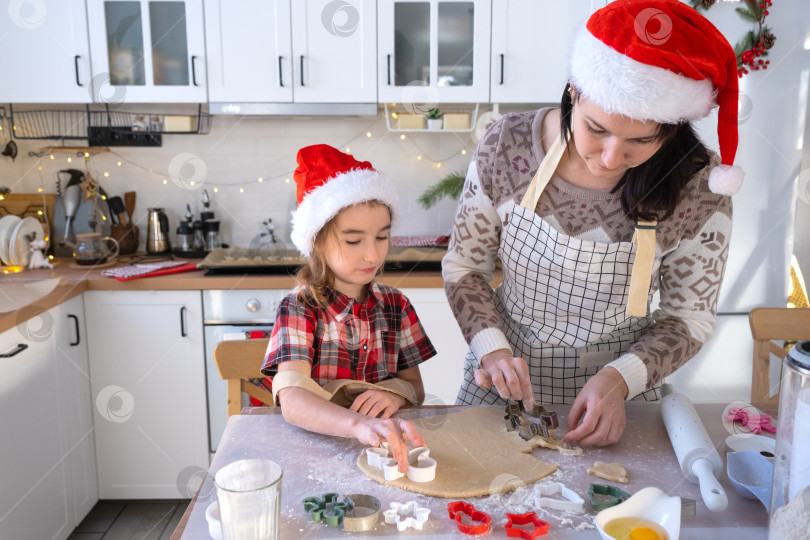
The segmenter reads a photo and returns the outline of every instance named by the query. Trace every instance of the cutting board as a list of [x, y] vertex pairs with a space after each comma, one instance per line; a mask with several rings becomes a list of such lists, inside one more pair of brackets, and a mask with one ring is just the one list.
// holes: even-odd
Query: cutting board
[[56, 194], [50, 193], [43, 193], [21, 194], [12, 193], [4, 196], [0, 201], [0, 217], [7, 215], [16, 215], [20, 217], [33, 217], [48, 225], [47, 229], [48, 235], [52, 237], [54, 229], [54, 207], [56, 198]]

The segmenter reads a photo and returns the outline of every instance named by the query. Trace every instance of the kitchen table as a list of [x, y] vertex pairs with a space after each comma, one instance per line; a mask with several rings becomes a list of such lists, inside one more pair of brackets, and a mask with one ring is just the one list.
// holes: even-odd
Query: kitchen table
[[[355, 465], [363, 446], [358, 441], [310, 433], [286, 423], [278, 408], [252, 408], [230, 418], [217, 453], [195, 498], [172, 536], [173, 540], [201, 540], [209, 538], [205, 510], [216, 499], [212, 475], [223, 466], [238, 459], [262, 457], [279, 462], [284, 469], [281, 516], [281, 538], [400, 538], [401, 534], [439, 538], [466, 538], [447, 517], [446, 505], [453, 499], [432, 498], [381, 485], [366, 478]], [[551, 523], [548, 539], [599, 539], [599, 533], [591, 527], [595, 513], [586, 500], [589, 483], [613, 484], [632, 494], [647, 486], [655, 486], [670, 494], [696, 500], [696, 516], [682, 518], [680, 539], [761, 540], [767, 536], [767, 512], [758, 501], [743, 498], [734, 491], [725, 474], [719, 479], [729, 498], [728, 509], [714, 514], [703, 505], [698, 485], [690, 483], [682, 474], [662, 421], [657, 403], [627, 402], [627, 428], [620, 443], [606, 448], [587, 448], [581, 457], [571, 456], [545, 449], [535, 449], [531, 455], [558, 465], [559, 470], [543, 481], [560, 481], [586, 499], [585, 513], [580, 515], [547, 510], [536, 511], [540, 518]], [[352, 533], [313, 522], [300, 502], [307, 496], [320, 496], [328, 492], [369, 494], [379, 498], [384, 510], [393, 502], [415, 501], [431, 510], [429, 520], [422, 530], [398, 533], [395, 526], [381, 523], [373, 530], [363, 533]], [[506, 538], [505, 512], [532, 511], [519, 505], [529, 503], [531, 490], [520, 489], [513, 493], [465, 499], [492, 516], [492, 527], [485, 537]], [[722, 420], [725, 404], [696, 404], [696, 408], [720, 455], [724, 456], [724, 440], [729, 434]], [[629, 471], [630, 483], [625, 485], [612, 483], [587, 474], [585, 470], [597, 461], [622, 463]], [[409, 419], [425, 415], [440, 415], [464, 409], [460, 407], [405, 409], [396, 414]], [[557, 410], [562, 424], [571, 406], [562, 405], [548, 407]], [[490, 436], [518, 436], [516, 432], [502, 432]]]

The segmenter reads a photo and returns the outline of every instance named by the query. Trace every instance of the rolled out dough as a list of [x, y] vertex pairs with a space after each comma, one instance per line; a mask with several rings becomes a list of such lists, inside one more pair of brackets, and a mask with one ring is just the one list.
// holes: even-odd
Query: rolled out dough
[[386, 481], [382, 470], [369, 466], [364, 450], [359, 457], [357, 463], [362, 472], [372, 480], [408, 491], [441, 498], [464, 498], [508, 492], [533, 483], [556, 471], [557, 465], [533, 458], [529, 453], [536, 447], [543, 446], [544, 440], [538, 436], [526, 442], [515, 432], [506, 432], [502, 409], [484, 407], [474, 407], [463, 411], [448, 413], [439, 412], [438, 416], [418, 418], [412, 421], [426, 441], [431, 457], [437, 461], [436, 478], [432, 482], [415, 483], [405, 477], [392, 481]]

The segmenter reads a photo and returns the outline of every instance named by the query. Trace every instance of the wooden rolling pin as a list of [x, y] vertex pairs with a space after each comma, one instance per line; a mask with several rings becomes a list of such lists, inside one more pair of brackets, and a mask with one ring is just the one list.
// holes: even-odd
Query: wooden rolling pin
[[723, 464], [694, 407], [688, 397], [677, 393], [670, 393], [661, 400], [661, 414], [683, 474], [690, 482], [699, 484], [703, 500], [709, 510], [717, 512], [725, 509], [728, 505], [728, 497], [716, 478], [722, 474]]

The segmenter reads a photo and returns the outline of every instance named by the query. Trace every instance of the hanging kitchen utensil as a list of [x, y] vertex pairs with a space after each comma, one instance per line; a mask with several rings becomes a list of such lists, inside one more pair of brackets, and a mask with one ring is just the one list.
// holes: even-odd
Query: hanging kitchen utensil
[[[63, 245], [74, 240], [73, 223], [79, 207], [81, 203], [82, 193], [80, 186], [84, 179], [84, 175], [81, 171], [74, 169], [58, 171], [57, 191], [62, 198], [66, 222], [64, 238], [59, 243]], [[68, 174], [70, 177], [67, 181], [59, 175]]]
[[136, 192], [126, 192], [124, 195], [124, 199], [125, 207], [128, 218], [128, 222], [131, 226], [134, 224], [133, 217], [134, 212], [136, 203]]
[[128, 225], [125, 215], [126, 211], [124, 203], [121, 197], [113, 196], [108, 199], [108, 203], [110, 210], [112, 216], [116, 216], [120, 225]]

